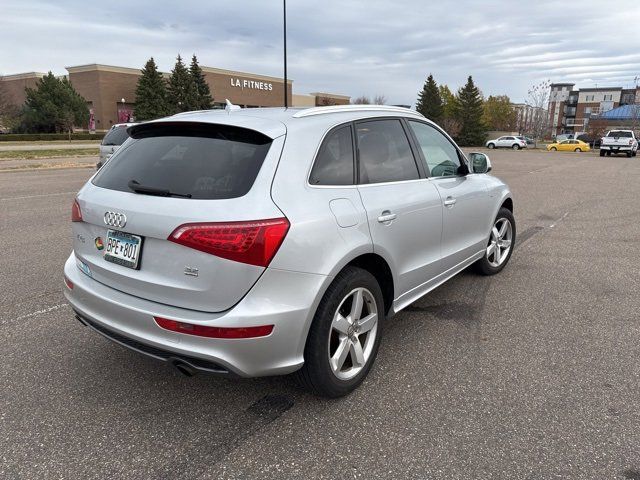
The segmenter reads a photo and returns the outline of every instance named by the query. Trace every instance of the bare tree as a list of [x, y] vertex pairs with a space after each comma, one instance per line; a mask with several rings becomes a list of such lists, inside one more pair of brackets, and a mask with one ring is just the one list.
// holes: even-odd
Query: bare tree
[[353, 99], [351, 103], [353, 104], [360, 105], [365, 105], [372, 104], [368, 96], [362, 95]]
[[537, 147], [537, 142], [547, 134], [549, 125], [548, 108], [551, 80], [545, 80], [531, 87], [528, 91], [527, 98], [525, 104], [533, 109], [531, 123], [531, 133], [534, 137], [535, 146]]
[[373, 104], [376, 105], [385, 105], [387, 101], [386, 95], [378, 94], [374, 97], [373, 102]]

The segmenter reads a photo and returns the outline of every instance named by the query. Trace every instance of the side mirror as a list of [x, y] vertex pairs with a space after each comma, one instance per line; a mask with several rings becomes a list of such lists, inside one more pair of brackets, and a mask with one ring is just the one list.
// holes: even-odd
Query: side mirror
[[490, 172], [492, 169], [491, 163], [489, 157], [483, 153], [474, 152], [470, 154], [470, 158], [472, 166], [473, 172], [474, 173], [482, 174]]

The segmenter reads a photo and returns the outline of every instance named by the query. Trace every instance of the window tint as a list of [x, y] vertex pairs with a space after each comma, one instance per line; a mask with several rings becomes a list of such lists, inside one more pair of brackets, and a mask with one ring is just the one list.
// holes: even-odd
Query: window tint
[[410, 146], [408, 139], [399, 120], [377, 120], [356, 124], [359, 155], [360, 183], [364, 184], [371, 183], [377, 183], [418, 179], [419, 173]]
[[127, 128], [123, 126], [124, 127], [116, 127], [109, 130], [102, 141], [102, 145], [107, 146], [116, 146], [120, 145], [129, 138], [127, 131]]
[[325, 139], [320, 149], [310, 176], [309, 184], [316, 185], [353, 185], [354, 177], [353, 147], [351, 130], [350, 126], [344, 126], [330, 133]]
[[506, 140], [514, 140], [514, 137], [505, 137]]
[[93, 180], [93, 184], [107, 189], [130, 192], [129, 183], [132, 179], [146, 187], [168, 190], [175, 194], [189, 196], [195, 199], [222, 199], [238, 197], [247, 193], [253, 184], [271, 144], [271, 139], [257, 132], [237, 127], [189, 123], [145, 124], [133, 129], [133, 139], [122, 148], [99, 170]]
[[630, 131], [610, 131], [607, 136], [610, 137], [619, 137], [632, 138], [632, 132]]
[[434, 128], [424, 123], [413, 121], [408, 121], [416, 137], [425, 159], [431, 176], [435, 177], [452, 176], [456, 175], [461, 164], [457, 150], [453, 144], [440, 132]]

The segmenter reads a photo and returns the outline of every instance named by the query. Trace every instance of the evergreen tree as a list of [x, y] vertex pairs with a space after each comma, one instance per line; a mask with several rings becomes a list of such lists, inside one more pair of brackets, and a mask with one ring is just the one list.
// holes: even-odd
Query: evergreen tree
[[165, 81], [158, 69], [152, 56], [146, 63], [142, 70], [142, 74], [138, 81], [136, 89], [136, 96], [135, 119], [139, 121], [149, 120], [166, 116], [169, 112], [167, 104], [167, 98]]
[[197, 109], [197, 97], [193, 80], [180, 55], [178, 55], [168, 83], [168, 102], [170, 113], [178, 113]]
[[74, 126], [85, 126], [89, 119], [89, 111], [86, 100], [77, 93], [67, 78], [58, 79], [50, 72], [38, 81], [35, 88], [25, 88], [26, 98], [23, 114], [23, 130], [30, 132], [45, 132], [49, 133], [66, 132], [71, 133]]
[[418, 100], [416, 106], [416, 110], [427, 118], [437, 123], [441, 123], [443, 116], [443, 108], [442, 99], [437, 85], [432, 75], [430, 74], [425, 83], [422, 90], [418, 95]]
[[197, 56], [193, 54], [189, 72], [193, 82], [196, 99], [194, 109], [201, 110], [211, 109], [213, 105], [213, 100], [209, 86], [205, 79], [203, 72], [198, 63]]
[[464, 146], [478, 146], [484, 144], [486, 137], [486, 128], [483, 121], [483, 99], [480, 91], [475, 85], [470, 75], [467, 82], [464, 87], [460, 88], [457, 95], [458, 113], [458, 119], [460, 123], [460, 131], [457, 137], [457, 141]]

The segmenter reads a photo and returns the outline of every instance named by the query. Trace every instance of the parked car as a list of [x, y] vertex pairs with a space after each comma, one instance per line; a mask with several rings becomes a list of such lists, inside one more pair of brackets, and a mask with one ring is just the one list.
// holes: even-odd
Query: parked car
[[547, 145], [547, 151], [565, 151], [582, 152], [586, 152], [590, 151], [590, 147], [588, 143], [583, 142], [579, 140], [564, 140], [560, 142], [555, 142]]
[[129, 137], [127, 133], [127, 128], [137, 124], [135, 123], [122, 123], [113, 125], [106, 134], [101, 143], [99, 149], [99, 160], [96, 165], [96, 169], [100, 169], [104, 164], [120, 147]]
[[496, 139], [487, 141], [486, 143], [486, 147], [491, 149], [498, 148], [511, 148], [517, 150], [527, 147], [527, 142], [522, 137], [512, 136], [503, 136]]
[[637, 155], [638, 145], [638, 141], [633, 130], [611, 130], [602, 139], [600, 149], [600, 157], [601, 156], [623, 153], [630, 157]]
[[170, 364], [188, 376], [200, 372], [246, 377], [284, 374], [297, 371], [302, 383], [314, 393], [334, 397], [349, 393], [364, 380], [376, 357], [385, 320], [472, 264], [485, 276], [499, 273], [510, 260], [516, 237], [512, 195], [506, 184], [490, 174], [490, 158], [479, 152], [467, 156], [441, 128], [414, 111], [396, 107], [354, 105], [303, 109], [259, 109], [186, 113], [134, 126], [127, 147], [120, 150], [82, 187], [72, 205], [73, 250], [64, 267], [65, 295], [80, 321], [113, 341]]
[[584, 141], [582, 142], [588, 143], [591, 148], [592, 149], [597, 148], [595, 149], [600, 148], [601, 140], [600, 138], [596, 138], [591, 136], [587, 134], [582, 134], [577, 137], [577, 140]]

